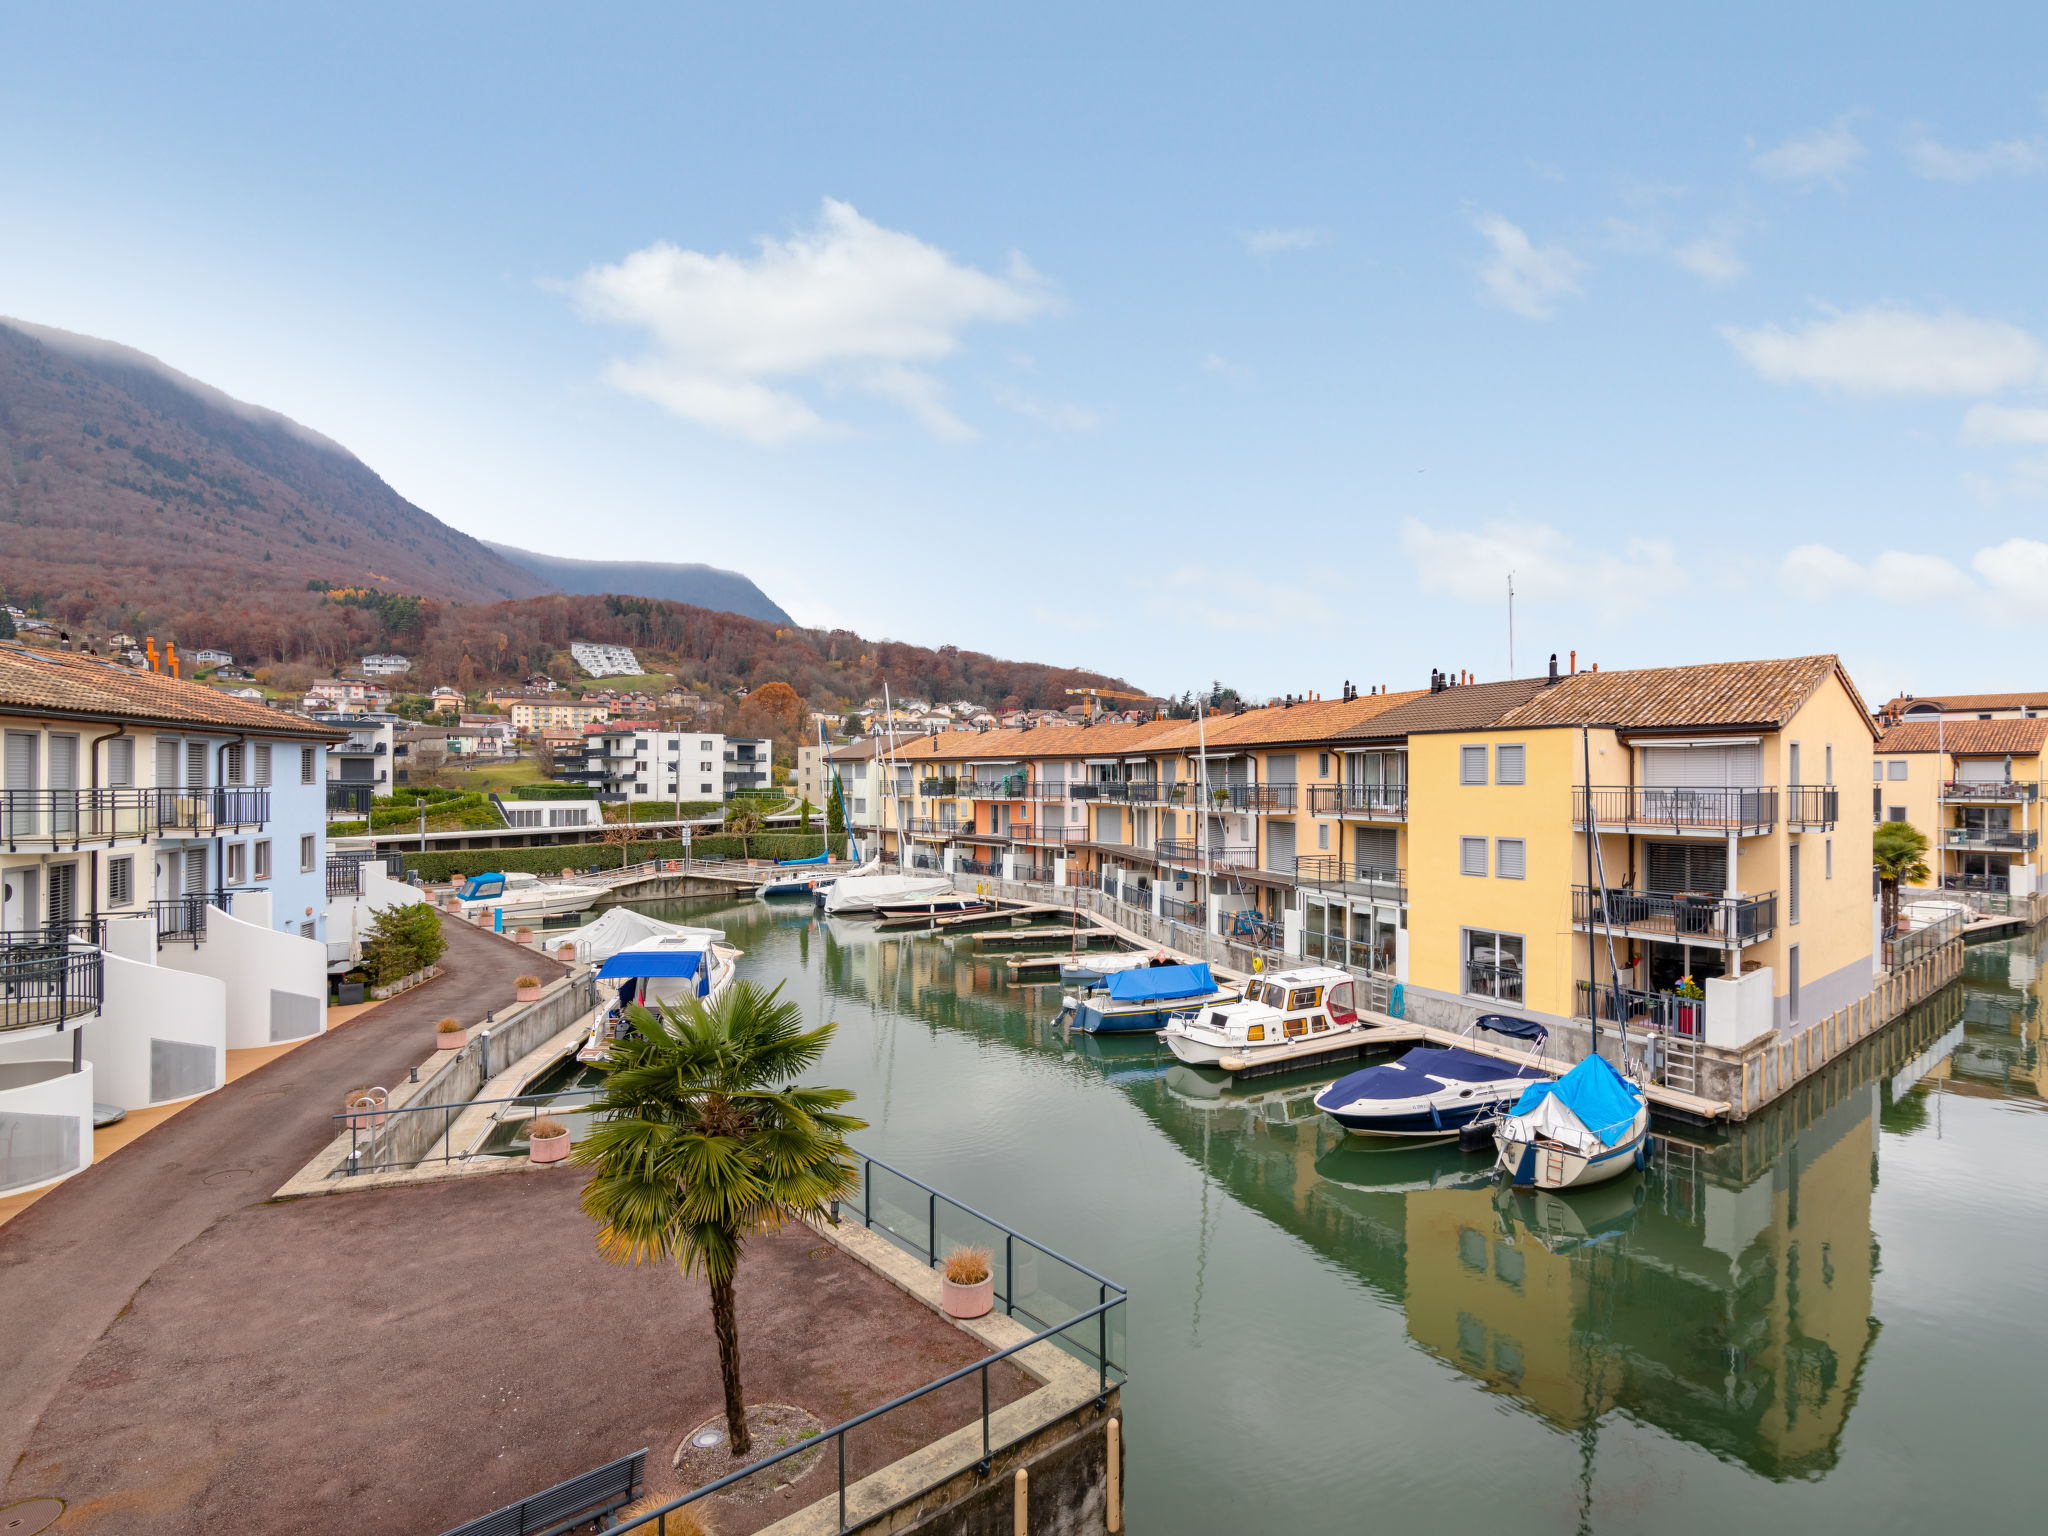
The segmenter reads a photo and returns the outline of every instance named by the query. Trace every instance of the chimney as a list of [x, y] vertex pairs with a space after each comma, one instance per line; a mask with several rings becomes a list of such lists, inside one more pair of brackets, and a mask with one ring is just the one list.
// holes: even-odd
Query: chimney
[[1555, 686], [1559, 681], [1558, 657], [1552, 652], [1549, 657], [1548, 675], [1546, 686]]
[[1576, 652], [1574, 648], [1570, 653], [1570, 671], [1574, 676], [1576, 673]]

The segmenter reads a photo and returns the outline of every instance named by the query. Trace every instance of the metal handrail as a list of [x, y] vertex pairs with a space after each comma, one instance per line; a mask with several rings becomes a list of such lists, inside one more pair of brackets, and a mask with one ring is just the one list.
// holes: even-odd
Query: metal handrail
[[185, 789], [161, 788], [151, 791], [156, 797], [156, 824], [159, 832], [199, 833], [264, 825], [271, 819], [268, 787], [217, 786]]
[[1408, 813], [1408, 787], [1406, 783], [1382, 784], [1359, 784], [1332, 786], [1313, 786], [1310, 790], [1311, 813], [1320, 816], [1351, 816], [1382, 817], [1398, 820], [1405, 819]]
[[0, 836], [10, 853], [24, 848], [77, 849], [84, 843], [145, 839], [154, 829], [152, 790], [122, 787], [91, 789], [0, 789]]
[[47, 930], [40, 936], [10, 934], [0, 935], [0, 1032], [54, 1025], [61, 1029], [68, 1020], [89, 1013], [98, 1014], [103, 1003], [104, 957], [100, 947], [73, 944], [68, 931], [53, 939]]
[[1939, 796], [1945, 800], [2008, 802], [2032, 801], [2039, 797], [2039, 782], [2011, 779], [1993, 781], [1949, 780], [1942, 783]]
[[1839, 792], [1834, 786], [1793, 785], [1787, 786], [1787, 826], [1827, 830], [1833, 828], [1839, 819]]
[[1234, 812], [1294, 812], [1297, 808], [1297, 785], [1290, 783], [1270, 783], [1234, 784], [1220, 787], [1227, 791], [1227, 807]]
[[[1591, 807], [1597, 826], [1657, 830], [1697, 830], [1746, 836], [1767, 833], [1777, 824], [1779, 790], [1773, 787], [1720, 787], [1638, 786], [1634, 787], [1595, 787], [1590, 793]], [[1574, 786], [1574, 825], [1583, 828], [1587, 823], [1589, 792], [1582, 786]]]
[[2037, 847], [2039, 838], [2038, 830], [2001, 832], [1969, 827], [1953, 827], [1944, 829], [1943, 847], [1978, 847], [2002, 851], [2031, 851]]
[[1617, 888], [1598, 889], [1573, 886], [1573, 923], [1578, 926], [1643, 931], [1678, 941], [1723, 942], [1732, 937], [1745, 944], [1760, 941], [1776, 928], [1777, 893], [1733, 897]]
[[1154, 845], [1158, 859], [1163, 862], [1191, 867], [1205, 860], [1211, 866], [1226, 868], [1238, 867], [1249, 868], [1256, 863], [1256, 849], [1250, 845], [1227, 844], [1211, 840], [1205, 854], [1200, 839], [1160, 838]]
[[1597, 1008], [1600, 1022], [1637, 1025], [1692, 1038], [1704, 1036], [1705, 1001], [1666, 993], [1579, 980], [1575, 1017], [1591, 1018]]

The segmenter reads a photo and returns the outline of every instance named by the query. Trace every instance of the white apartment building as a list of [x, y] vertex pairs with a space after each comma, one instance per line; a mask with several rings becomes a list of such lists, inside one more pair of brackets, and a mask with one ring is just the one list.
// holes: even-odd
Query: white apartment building
[[634, 801], [694, 801], [722, 799], [736, 789], [766, 787], [772, 780], [772, 740], [622, 725], [593, 731], [585, 737], [583, 778], [601, 798]]
[[638, 675], [643, 670], [631, 648], [582, 642], [572, 642], [570, 649], [572, 659], [579, 668], [593, 678]]
[[0, 1194], [34, 1187], [74, 1173], [91, 1162], [94, 1102], [135, 1110], [208, 1093], [225, 1081], [226, 1051], [304, 1038], [326, 1027], [324, 751], [343, 734], [296, 717], [229, 699], [211, 688], [90, 657], [0, 644], [0, 729], [5, 775], [0, 791]]
[[231, 665], [234, 659], [231, 653], [216, 649], [205, 649], [193, 653], [192, 659], [197, 665], [214, 667]]
[[397, 654], [371, 654], [362, 658], [361, 669], [365, 677], [401, 676], [410, 672], [412, 663], [405, 656]]
[[353, 679], [321, 679], [310, 685], [302, 701], [302, 708], [309, 714], [331, 713], [342, 714], [360, 714], [385, 708], [391, 700], [391, 690], [375, 683]]

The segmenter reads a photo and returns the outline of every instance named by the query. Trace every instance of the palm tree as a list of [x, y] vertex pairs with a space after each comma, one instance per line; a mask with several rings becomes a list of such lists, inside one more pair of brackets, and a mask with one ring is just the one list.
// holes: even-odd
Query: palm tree
[[1900, 883], [1919, 884], [1930, 879], [1930, 870], [1924, 857], [1930, 846], [1928, 837], [1906, 821], [1892, 821], [1879, 826], [1873, 834], [1873, 863], [1881, 883], [1883, 927], [1887, 935], [1897, 930]]
[[831, 1023], [805, 1031], [800, 1007], [750, 982], [738, 981], [715, 1000], [628, 1010], [636, 1031], [611, 1045], [605, 1094], [593, 1105], [595, 1128], [571, 1155], [595, 1171], [582, 1196], [583, 1210], [599, 1224], [598, 1249], [611, 1262], [626, 1264], [673, 1260], [685, 1275], [701, 1271], [709, 1287], [732, 1453], [744, 1457], [750, 1450], [741, 1382], [734, 1285], [746, 1238], [816, 1214], [857, 1185], [844, 1135], [866, 1124], [837, 1110], [854, 1096], [846, 1089], [789, 1087], [791, 1079], [815, 1065], [835, 1031]]
[[760, 801], [750, 797], [733, 799], [728, 805], [724, 822], [725, 832], [741, 837], [743, 848], [743, 858], [750, 857], [749, 839], [764, 829], [765, 819]]

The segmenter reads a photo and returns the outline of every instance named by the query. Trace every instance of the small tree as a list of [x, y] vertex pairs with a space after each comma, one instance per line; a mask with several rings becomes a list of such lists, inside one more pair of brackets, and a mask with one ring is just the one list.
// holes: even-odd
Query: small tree
[[750, 857], [749, 839], [764, 830], [765, 822], [761, 802], [750, 797], [738, 797], [728, 802], [723, 829], [729, 834], [739, 836], [742, 841], [743, 857]]
[[621, 808], [625, 814], [621, 820], [607, 823], [601, 837], [604, 844], [619, 846], [621, 850], [619, 866], [623, 870], [629, 862], [628, 849], [630, 844], [650, 835], [650, 831], [634, 824], [631, 820], [631, 807], [629, 803]]
[[804, 834], [809, 834], [812, 830], [814, 810], [806, 794], [801, 800], [799, 809], [800, 821], [800, 831]]
[[610, 1046], [605, 1094], [592, 1106], [595, 1127], [570, 1157], [594, 1171], [580, 1203], [599, 1227], [598, 1248], [606, 1260], [627, 1265], [671, 1259], [685, 1275], [701, 1272], [709, 1286], [731, 1452], [737, 1459], [751, 1453], [741, 1378], [734, 1283], [746, 1239], [824, 1212], [830, 1202], [856, 1187], [845, 1136], [865, 1123], [837, 1111], [854, 1096], [842, 1089], [790, 1087], [790, 1081], [820, 1060], [835, 1026], [803, 1031], [801, 1008], [750, 982], [738, 981], [716, 1000], [627, 1010], [636, 1030]]
[[1899, 918], [1899, 887], [1901, 883], [1919, 884], [1929, 880], [1931, 872], [1924, 856], [1931, 845], [1927, 836], [1909, 823], [1891, 820], [1878, 827], [1873, 834], [1873, 862], [1880, 881], [1882, 922], [1886, 934], [1896, 932]]
[[843, 800], [839, 784], [835, 779], [828, 797], [827, 814], [827, 830], [829, 834], [838, 835], [846, 832], [846, 827]]
[[387, 985], [435, 963], [445, 951], [447, 942], [442, 929], [441, 914], [428, 902], [399, 903], [377, 911], [372, 918], [369, 934], [362, 945], [363, 965], [377, 985]]

